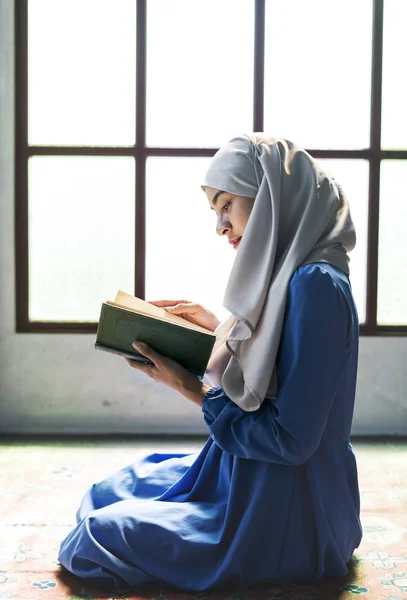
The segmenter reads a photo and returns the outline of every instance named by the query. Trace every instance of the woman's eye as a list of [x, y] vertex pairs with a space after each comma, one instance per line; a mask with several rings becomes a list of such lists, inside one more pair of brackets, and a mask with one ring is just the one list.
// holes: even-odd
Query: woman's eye
[[223, 211], [224, 210], [229, 207], [230, 203], [231, 202], [227, 202], [223, 207]]

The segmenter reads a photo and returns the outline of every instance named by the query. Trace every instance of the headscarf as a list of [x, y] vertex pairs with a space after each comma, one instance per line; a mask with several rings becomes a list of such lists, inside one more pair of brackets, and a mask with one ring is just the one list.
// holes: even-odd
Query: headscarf
[[215, 154], [204, 179], [204, 185], [233, 194], [254, 198], [254, 204], [238, 249], [226, 288], [223, 305], [231, 313], [230, 317], [215, 330], [217, 338], [204, 378], [213, 386], [222, 386], [228, 397], [245, 411], [256, 411], [266, 398], [274, 399], [277, 393], [276, 358], [281, 336], [287, 295], [290, 280], [297, 268], [308, 263], [327, 262], [349, 275], [349, 260], [347, 253], [355, 246], [356, 236], [346, 196], [338, 184], [306, 151], [286, 139], [275, 139], [263, 133], [235, 137]]

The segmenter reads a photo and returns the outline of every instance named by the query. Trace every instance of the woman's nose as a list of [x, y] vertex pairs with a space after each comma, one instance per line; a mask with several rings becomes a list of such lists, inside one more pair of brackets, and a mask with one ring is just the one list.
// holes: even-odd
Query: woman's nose
[[216, 225], [216, 230], [219, 235], [223, 235], [227, 234], [228, 231], [230, 231], [231, 227], [230, 223], [226, 222], [225, 219], [219, 218]]

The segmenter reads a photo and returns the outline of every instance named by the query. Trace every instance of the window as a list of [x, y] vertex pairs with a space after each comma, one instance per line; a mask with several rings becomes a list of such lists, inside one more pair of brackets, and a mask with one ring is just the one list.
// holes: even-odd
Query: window
[[351, 279], [360, 317], [362, 335], [407, 334], [407, 254], [402, 243], [406, 212], [403, 187], [407, 171], [407, 124], [402, 118], [407, 93], [396, 66], [404, 63], [399, 42], [407, 15], [407, 5], [401, 0], [344, 0], [335, 3], [322, 0], [132, 0], [16, 0], [16, 256], [17, 332], [95, 332], [101, 302], [113, 298], [118, 288], [146, 299], [186, 296], [211, 308], [222, 318], [228, 313], [222, 308], [223, 291], [236, 253], [215, 234], [215, 221], [200, 187], [207, 165], [219, 146], [239, 132], [265, 131], [291, 139], [324, 163], [346, 191], [357, 230], [358, 243], [351, 255]]

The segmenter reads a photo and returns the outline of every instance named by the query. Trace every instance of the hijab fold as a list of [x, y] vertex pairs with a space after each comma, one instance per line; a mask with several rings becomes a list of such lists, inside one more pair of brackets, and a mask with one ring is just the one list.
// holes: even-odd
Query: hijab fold
[[260, 133], [234, 138], [216, 153], [205, 176], [204, 185], [230, 193], [253, 198], [254, 202], [227, 284], [223, 304], [232, 315], [215, 330], [217, 338], [204, 378], [213, 386], [221, 385], [229, 398], [246, 411], [257, 410], [265, 398], [275, 398], [278, 386], [275, 364], [282, 328], [289, 282], [296, 269], [302, 265], [317, 262], [328, 262], [349, 275], [349, 259], [347, 254], [355, 245], [356, 237], [347, 199], [339, 185], [307, 152], [287, 140], [273, 138]]

